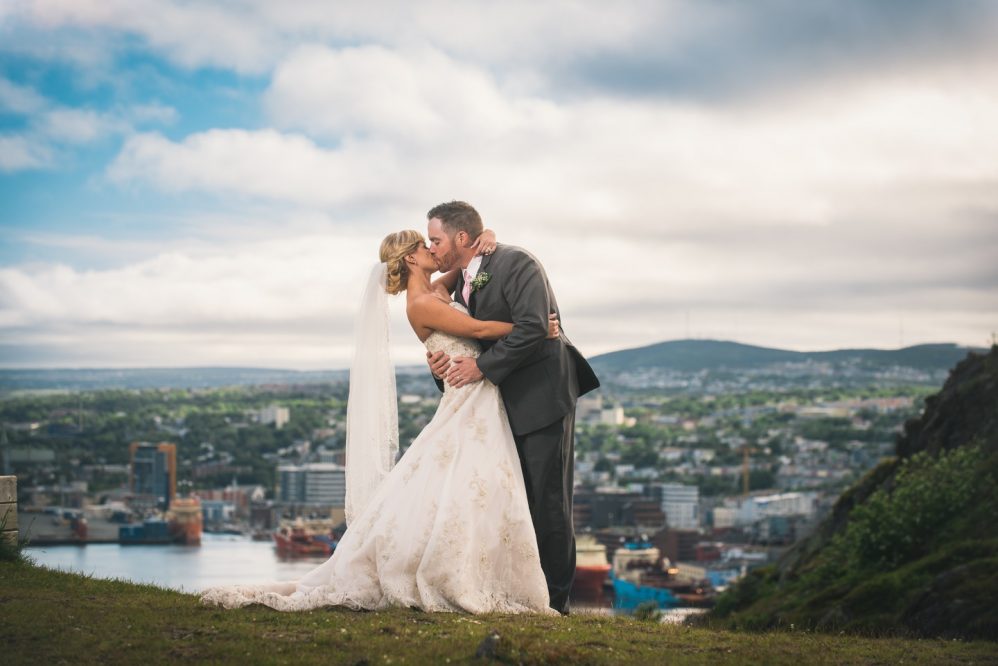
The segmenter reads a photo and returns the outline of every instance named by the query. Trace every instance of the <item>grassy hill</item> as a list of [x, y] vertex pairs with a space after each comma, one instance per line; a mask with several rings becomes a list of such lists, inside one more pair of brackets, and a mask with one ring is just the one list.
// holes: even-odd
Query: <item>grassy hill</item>
[[998, 638], [998, 451], [998, 346], [987, 354], [969, 356], [955, 367], [941, 391], [927, 399], [923, 415], [908, 422], [896, 445], [897, 456], [884, 461], [840, 497], [831, 514], [812, 536], [795, 545], [776, 566], [757, 571], [724, 595], [709, 620], [720, 626], [759, 629], [786, 626], [868, 632], [899, 630], [923, 636]]
[[287, 615], [258, 606], [232, 611], [201, 607], [194, 596], [143, 585], [101, 580], [43, 569], [23, 562], [0, 562], [0, 629], [3, 637], [0, 652], [4, 664], [92, 663], [109, 664], [154, 664], [175, 662], [305, 664], [417, 664], [482, 663], [474, 655], [486, 637], [494, 631], [500, 635], [490, 661], [511, 664], [867, 664], [871, 663], [956, 664], [995, 662], [998, 657], [995, 643], [887, 638], [855, 638], [803, 632], [739, 633], [659, 624], [627, 618], [584, 616], [556, 618], [430, 614], [400, 609], [374, 613], [356, 612], [333, 608]]

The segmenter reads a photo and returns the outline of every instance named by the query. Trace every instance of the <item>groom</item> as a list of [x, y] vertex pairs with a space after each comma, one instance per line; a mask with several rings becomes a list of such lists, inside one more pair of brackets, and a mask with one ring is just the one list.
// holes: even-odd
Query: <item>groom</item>
[[450, 358], [442, 352], [428, 354], [430, 367], [441, 388], [440, 378], [457, 387], [487, 378], [500, 388], [522, 467], [532, 519], [537, 538], [542, 568], [548, 584], [551, 607], [567, 615], [576, 562], [572, 507], [574, 459], [574, 413], [577, 397], [600, 386], [589, 364], [562, 332], [559, 339], [547, 339], [549, 312], [560, 316], [555, 298], [541, 264], [521, 248], [501, 244], [488, 256], [475, 256], [476, 250], [470, 247], [484, 229], [479, 213], [468, 203], [455, 201], [438, 205], [427, 213], [430, 248], [442, 272], [462, 268], [453, 296], [477, 319], [512, 322], [514, 330], [502, 340], [481, 340], [483, 351], [477, 359], [465, 357]]

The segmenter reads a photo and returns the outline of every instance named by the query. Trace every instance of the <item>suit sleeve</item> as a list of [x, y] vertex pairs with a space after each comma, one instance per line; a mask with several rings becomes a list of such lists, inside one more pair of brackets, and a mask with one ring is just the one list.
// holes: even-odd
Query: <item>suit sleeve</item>
[[525, 254], [513, 255], [509, 268], [504, 270], [502, 285], [503, 296], [509, 306], [513, 329], [509, 335], [499, 340], [477, 358], [477, 363], [484, 376], [495, 384], [500, 384], [507, 376], [528, 359], [542, 346], [548, 333], [548, 313], [550, 309], [549, 295], [543, 271], [535, 259]]

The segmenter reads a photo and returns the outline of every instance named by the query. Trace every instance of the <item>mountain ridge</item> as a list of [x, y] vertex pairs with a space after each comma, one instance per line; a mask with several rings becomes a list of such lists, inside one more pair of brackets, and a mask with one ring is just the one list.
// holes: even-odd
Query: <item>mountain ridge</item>
[[[965, 347], [952, 343], [921, 344], [897, 349], [854, 348], [823, 351], [801, 352], [721, 340], [684, 339], [661, 342], [646, 346], [619, 350], [594, 356], [589, 359], [601, 379], [611, 380], [617, 375], [652, 369], [663, 371], [692, 372], [715, 370], [750, 370], [792, 364], [826, 364], [872, 368], [907, 367], [922, 371], [944, 372], [976, 348]], [[0, 391], [37, 390], [80, 390], [114, 388], [135, 389], [189, 389], [270, 384], [311, 384], [347, 381], [347, 369], [301, 370], [246, 366], [190, 366], [184, 367], [111, 368], [0, 368]], [[401, 375], [425, 373], [425, 365], [398, 365], [395, 370]]]
[[731, 369], [750, 368], [782, 363], [841, 362], [855, 358], [872, 365], [888, 366], [894, 365], [923, 369], [948, 369], [972, 351], [985, 351], [981, 348], [961, 346], [955, 343], [929, 343], [909, 346], [896, 349], [854, 348], [820, 351], [796, 351], [721, 340], [680, 339], [606, 353], [590, 358], [594, 368], [617, 372], [654, 367], [683, 371], [726, 368]]

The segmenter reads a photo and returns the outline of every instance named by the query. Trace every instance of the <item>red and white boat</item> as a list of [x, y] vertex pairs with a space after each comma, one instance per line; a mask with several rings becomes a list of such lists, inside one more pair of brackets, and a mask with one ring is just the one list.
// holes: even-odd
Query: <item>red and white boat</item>
[[598, 542], [592, 535], [584, 534], [576, 537], [576, 571], [573, 589], [578, 592], [597, 595], [602, 592], [604, 583], [611, 568], [606, 556], [606, 546]]
[[333, 548], [328, 541], [318, 539], [303, 527], [294, 526], [290, 527], [285, 526], [274, 532], [273, 537], [278, 554], [284, 556], [313, 556], [318, 557], [323, 556], [327, 557], [332, 554]]

